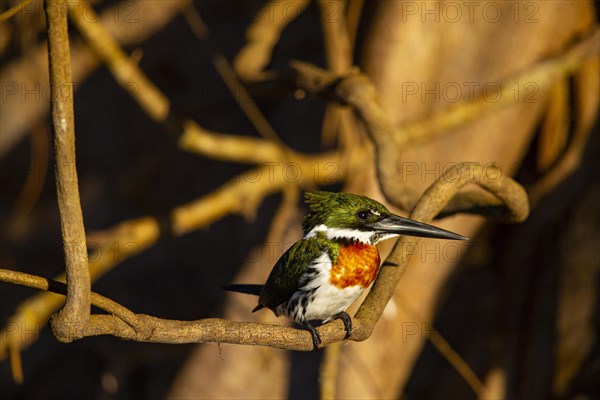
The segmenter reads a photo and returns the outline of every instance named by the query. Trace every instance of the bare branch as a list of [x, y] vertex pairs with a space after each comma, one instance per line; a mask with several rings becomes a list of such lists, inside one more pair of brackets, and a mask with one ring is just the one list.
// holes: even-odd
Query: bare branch
[[223, 53], [219, 51], [216, 45], [211, 38], [210, 32], [197, 9], [193, 3], [189, 3], [183, 12], [188, 24], [198, 39], [204, 42], [209, 53], [213, 64], [215, 68], [231, 92], [238, 94], [233, 97], [258, 132], [266, 139], [282, 147], [282, 150], [287, 151], [286, 147], [250, 95], [247, 90], [238, 77], [235, 71]]
[[73, 11], [70, 15], [74, 23], [92, 48], [106, 64], [119, 84], [126, 89], [134, 86], [136, 90], [128, 90], [129, 94], [135, 99], [143, 110], [155, 121], [163, 124], [176, 135], [180, 135], [179, 143], [182, 148], [206, 156], [228, 161], [251, 163], [271, 162], [275, 160], [282, 160], [285, 156], [279, 144], [251, 137], [237, 136], [214, 132], [204, 129], [191, 119], [182, 119], [173, 115], [169, 100], [136, 64], [128, 57], [115, 40], [101, 24], [89, 22], [97, 19], [91, 7], [86, 7], [83, 0], [68, 2]]
[[54, 141], [57, 192], [65, 257], [68, 294], [65, 306], [54, 319], [53, 326], [56, 336], [61, 338], [66, 336], [63, 328], [67, 325], [83, 326], [87, 321], [90, 313], [90, 280], [86, 247], [86, 240], [79, 194], [75, 155], [75, 138], [73, 108], [73, 91], [71, 74], [69, 42], [67, 22], [67, 5], [65, 0], [46, 0], [45, 7], [48, 32], [49, 59]]
[[[312, 350], [311, 335], [301, 330], [276, 325], [234, 322], [217, 319], [203, 319], [195, 321], [181, 321], [161, 319], [134, 313], [110, 300], [89, 292], [88, 278], [88, 294], [92, 302], [111, 315], [92, 315], [85, 324], [76, 323], [61, 332], [59, 339], [67, 341], [86, 336], [107, 334], [131, 340], [168, 343], [212, 342], [262, 345], [297, 350]], [[434, 124], [425, 124], [426, 128], [414, 128], [418, 135], [410, 136], [411, 126], [396, 128], [392, 126], [378, 104], [376, 92], [367, 78], [355, 71], [343, 76], [326, 72], [305, 64], [292, 64], [297, 73], [296, 80], [299, 86], [344, 104], [350, 104], [364, 121], [379, 151], [380, 178], [384, 192], [394, 189], [391, 170], [385, 177], [381, 160], [394, 154], [382, 154], [386, 141], [390, 149], [412, 140], [427, 138], [468, 121], [471, 114], [455, 111], [463, 106], [470, 109], [468, 104], [451, 109]], [[501, 206], [507, 210], [507, 220], [521, 222], [528, 214], [527, 197], [523, 189], [510, 178], [495, 173], [493, 179], [478, 165], [462, 164], [448, 171], [423, 194], [412, 213], [412, 218], [428, 221], [440, 213], [466, 183], [475, 183], [490, 192], [496, 200], [474, 198], [471, 206]], [[256, 181], [244, 179], [235, 179], [204, 198], [174, 209], [168, 221], [170, 234], [182, 235], [233, 212], [246, 214], [267, 195], [282, 189], [290, 183], [280, 174], [271, 175], [271, 165], [267, 164], [252, 172], [273, 178]], [[268, 162], [281, 159], [298, 161], [306, 171], [314, 160], [332, 160], [340, 170], [336, 180], [345, 174], [340, 154], [334, 153], [318, 158], [297, 155], [283, 155], [279, 147], [263, 140], [221, 135], [205, 131], [192, 121], [187, 119], [184, 123], [183, 146], [213, 157], [235, 161]], [[80, 29], [111, 68], [122, 84], [133, 78], [139, 85], [140, 103], [155, 120], [165, 123], [169, 118], [169, 101], [126, 56], [105, 32], [80, 18], [82, 13], [74, 12], [74, 18]], [[415, 238], [401, 238], [385, 262], [369, 295], [356, 314], [351, 340], [360, 341], [369, 337], [406, 266], [411, 253], [404, 250], [416, 244]], [[161, 236], [161, 225], [156, 218], [148, 217], [133, 221], [127, 221], [104, 235], [97, 235], [99, 249], [117, 240], [121, 243], [134, 242], [137, 246], [134, 251], [117, 260], [104, 254], [90, 264], [91, 278], [96, 279], [118, 262], [153, 245]], [[342, 340], [345, 334], [340, 320], [318, 327], [324, 345]], [[332, 179], [318, 175], [302, 178], [297, 184], [332, 183]], [[45, 289], [36, 277], [22, 279], [18, 283]], [[57, 287], [46, 282], [47, 289]], [[530, 73], [536, 77], [540, 72], [536, 70]], [[398, 204], [412, 204], [403, 199]], [[73, 7], [82, 7], [80, 1]]]
[[[528, 197], [525, 191], [520, 185], [510, 178], [497, 175], [497, 179], [489, 179], [485, 169], [478, 165], [472, 165], [468, 163], [462, 163], [448, 170], [432, 185], [425, 192], [411, 214], [411, 218], [420, 221], [429, 222], [438, 214], [458, 191], [468, 183], [474, 183], [488, 191], [501, 200], [509, 212], [512, 221], [523, 221], [529, 213]], [[364, 326], [373, 329], [375, 322], [379, 319], [397, 284], [404, 272], [411, 254], [418, 242], [419, 238], [402, 236], [396, 243], [390, 254], [384, 262], [377, 278], [369, 294], [357, 312], [356, 317], [365, 322]], [[372, 332], [366, 332], [367, 336]]]
[[[472, 102], [462, 102], [437, 113], [398, 127], [394, 126], [379, 103], [377, 91], [367, 76], [354, 70], [346, 74], [335, 74], [306, 63], [295, 61], [290, 64], [294, 74], [294, 83], [299, 87], [316, 96], [324, 97], [329, 100], [352, 106], [364, 123], [375, 144], [377, 152], [377, 168], [379, 180], [382, 191], [390, 203], [406, 211], [411, 210], [419, 197], [417, 193], [411, 192], [408, 185], [397, 185], [397, 170], [393, 167], [397, 161], [397, 150], [411, 143], [421, 142], [433, 139], [473, 120], [484, 113], [514, 104], [513, 99], [507, 97], [497, 102], [489, 102], [482, 97]], [[517, 81], [534, 81], [541, 90], [549, 89], [556, 81], [573, 72], [589, 59], [599, 54], [600, 29], [596, 29], [588, 37], [577, 43], [565, 53], [540, 63], [528, 69], [521, 74], [506, 80], [503, 89]], [[477, 194], [466, 199], [457, 198], [441, 215], [445, 216], [460, 212], [469, 212], [497, 217], [500, 203], [495, 202], [489, 203], [489, 198], [483, 198]]]
[[[276, 325], [228, 321], [220, 319], [204, 319], [193, 321], [182, 321], [162, 319], [140, 314], [135, 314], [108, 299], [97, 305], [112, 315], [93, 315], [81, 331], [74, 332], [73, 337], [102, 335], [109, 335], [137, 341], [169, 343], [217, 342], [222, 343], [262, 345], [286, 349], [308, 351], [313, 349], [311, 336], [307, 331]], [[424, 221], [430, 221], [466, 183], [475, 183], [488, 190], [503, 201], [515, 219], [522, 219], [528, 213], [527, 198], [523, 189], [510, 178], [500, 176], [497, 181], [489, 182], [481, 166], [473, 168], [466, 163], [448, 171], [431, 186], [425, 193], [412, 214], [413, 218]], [[359, 309], [353, 322], [353, 330], [350, 339], [356, 341], [362, 341], [370, 336], [388, 301], [391, 297], [410, 257], [410, 252], [405, 252], [407, 245], [416, 244], [416, 238], [402, 237], [396, 244], [390, 255], [384, 263], [372, 289]], [[323, 345], [344, 340], [345, 330], [341, 321], [337, 320], [318, 328]], [[35, 278], [24, 278], [17, 283], [29, 286], [35, 284]], [[19, 275], [22, 273], [4, 272], [0, 276], [0, 280], [12, 279], [11, 282], [16, 282], [16, 278], [5, 278], [10, 273]], [[217, 204], [223, 199], [217, 196], [209, 199]], [[460, 173], [459, 178], [455, 179], [456, 173]], [[210, 209], [201, 207], [204, 212]], [[99, 298], [93, 297], [95, 302]]]
[[246, 37], [247, 43], [239, 52], [234, 61], [234, 68], [240, 77], [244, 80], [249, 81], [262, 79], [265, 74], [263, 70], [270, 60], [272, 51], [279, 39], [281, 33], [285, 26], [295, 19], [309, 4], [309, 0], [296, 0], [292, 1], [288, 0], [281, 2], [277, 0], [269, 0], [262, 8], [259, 12], [256, 19], [248, 28], [246, 32]]
[[[235, 177], [215, 191], [199, 199], [173, 209], [162, 229], [169, 229], [165, 232], [161, 232], [161, 224], [157, 218], [149, 216], [122, 222], [115, 226], [104, 231], [90, 234], [88, 240], [90, 251], [89, 271], [92, 282], [98, 279], [115, 266], [129, 258], [141, 253], [158, 242], [161, 236], [179, 236], [204, 227], [229, 214], [238, 213], [246, 215], [252, 211], [252, 207], [258, 207], [263, 196], [285, 189], [291, 184], [283, 173], [281, 166], [277, 170], [276, 163], [271, 163], [259, 168], [253, 169]], [[0, 339], [6, 337], [0, 341], [0, 361], [6, 355], [7, 344], [17, 341], [20, 349], [28, 347], [37, 337], [30, 333], [41, 330], [51, 314], [63, 304], [63, 299], [51, 293], [40, 293], [21, 304], [16, 315], [10, 318], [9, 325], [18, 329], [3, 329], [0, 333]], [[342, 180], [346, 175], [345, 165], [338, 154], [334, 153], [300, 159], [296, 165], [302, 172], [301, 179], [293, 185], [304, 186], [336, 183]], [[318, 166], [322, 169], [324, 165], [335, 166], [335, 174], [312, 173], [311, 167]], [[64, 282], [65, 277], [61, 275], [54, 279]]]
[[[171, 21], [189, 0], [152, 1], [140, 0], [127, 0], [127, 6], [131, 10], [136, 10], [136, 17], [143, 22], [134, 24], [124, 22], [124, 18], [115, 18], [124, 3], [118, 2], [111, 6], [104, 8], [98, 19], [93, 20], [97, 24], [102, 25], [121, 46], [134, 46], [138, 45], [159, 31]], [[21, 96], [8, 94], [2, 101], [2, 140], [0, 140], [0, 156], [5, 154], [36, 124], [43, 120], [49, 109], [50, 101], [33, 101], [23, 102]], [[49, 87], [47, 60], [47, 43], [41, 43], [26, 49], [23, 57], [3, 64], [0, 72], [3, 82], [19, 82], [26, 87], [34, 86]], [[76, 40], [71, 43], [72, 73], [75, 91], [100, 64], [97, 55], [80, 40]], [[37, 6], [30, 11], [37, 10]]]
[[31, 1], [32, 0], [22, 0], [20, 3], [5, 11], [0, 14], [0, 23], [3, 23], [14, 16], [16, 14], [28, 5]]
[[44, 122], [39, 122], [33, 126], [29, 135], [31, 150], [30, 170], [39, 166], [39, 175], [33, 175], [28, 177], [21, 190], [14, 202], [16, 211], [15, 222], [17, 222], [31, 211], [36, 203], [39, 199], [46, 179], [50, 153], [50, 131], [48, 125]]

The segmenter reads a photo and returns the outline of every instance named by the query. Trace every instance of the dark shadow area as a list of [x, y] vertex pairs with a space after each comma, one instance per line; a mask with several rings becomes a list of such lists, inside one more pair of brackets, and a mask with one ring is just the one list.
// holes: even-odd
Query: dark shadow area
[[[116, 82], [106, 67], [101, 67], [76, 89], [75, 98], [78, 173], [86, 230], [90, 232], [106, 229], [123, 221], [148, 215], [157, 217], [161, 226], [161, 239], [156, 245], [117, 266], [93, 285], [93, 290], [114, 300], [137, 312], [165, 318], [188, 320], [220, 316], [225, 294], [220, 287], [232, 280], [252, 249], [263, 243], [280, 199], [279, 195], [267, 197], [260, 206], [253, 222], [238, 216], [229, 216], [208, 227], [177, 238], [170, 236], [169, 213], [172, 208], [202, 197], [248, 168], [244, 165], [216, 161], [180, 150], [176, 143], [180, 117], [191, 118], [207, 129], [239, 135], [259, 136], [214, 68], [205, 45], [194, 36], [184, 17], [180, 15], [135, 51], [141, 51], [140, 67], [171, 101], [171, 119], [161, 126], [152, 121]], [[45, 326], [38, 341], [22, 354], [25, 382], [19, 387], [12, 380], [8, 361], [0, 364], [0, 383], [3, 398], [40, 398], [163, 399], [193, 345], [163, 345], [128, 342], [109, 337], [87, 338], [68, 345], [58, 343]], [[42, 193], [21, 235], [12, 235], [10, 227], [2, 227], [0, 267], [38, 274], [50, 278], [62, 273], [64, 266], [53, 169], [51, 157]], [[324, 103], [310, 99], [298, 101], [280, 92], [262, 99], [259, 92], [254, 99], [281, 138], [293, 148], [310, 153], [320, 150], [319, 136], [307, 132], [320, 132]], [[263, 1], [227, 2], [203, 1], [196, 4], [211, 33], [213, 44], [231, 60], [245, 42], [245, 31]], [[323, 65], [323, 53], [318, 8], [313, 4], [286, 30], [274, 52], [271, 68], [280, 68], [293, 56]], [[15, 199], [28, 174], [39, 173], [30, 169], [30, 145], [25, 139], [2, 158], [0, 220], [7, 221], [13, 212]], [[318, 354], [298, 354], [293, 357], [293, 382], [290, 394], [298, 398], [317, 395]], [[0, 317], [4, 323], [15, 312], [15, 306], [33, 295], [34, 290], [1, 283]], [[100, 9], [110, 6], [112, 2], [103, 2]], [[115, 254], [129, 249], [114, 248]]]
[[[542, 200], [524, 223], [514, 226], [488, 224], [475, 239], [456, 270], [446, 283], [440, 297], [434, 326], [482, 380], [492, 367], [501, 367], [507, 370], [507, 398], [530, 399], [547, 399], [552, 397], [550, 389], [555, 378], [557, 309], [561, 275], [568, 266], [566, 257], [574, 257], [563, 247], [569, 238], [564, 235], [579, 228], [595, 233], [576, 250], [596, 259], [600, 224], [600, 214], [597, 210], [599, 195], [597, 184], [600, 180], [600, 171], [597, 162], [600, 156], [600, 131], [597, 123], [587, 145], [579, 169], [566, 179]], [[477, 399], [476, 395], [440, 353], [428, 341], [420, 355], [405, 391], [406, 399]], [[587, 360], [582, 364], [568, 399], [581, 395], [598, 398], [598, 384], [591, 377], [598, 369], [598, 338], [596, 338]], [[589, 279], [598, 282], [600, 278], [591, 268]], [[600, 306], [599, 298], [595, 298], [595, 310]], [[525, 162], [525, 169], [534, 163]], [[521, 175], [532, 174], [527, 171], [521, 171]], [[584, 220], [585, 227], [577, 227]], [[576, 217], [583, 213], [586, 217]]]

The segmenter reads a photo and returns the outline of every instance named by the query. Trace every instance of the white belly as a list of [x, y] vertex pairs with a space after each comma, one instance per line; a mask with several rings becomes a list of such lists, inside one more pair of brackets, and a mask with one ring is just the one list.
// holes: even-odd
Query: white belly
[[323, 320], [326, 322], [341, 312], [345, 311], [348, 307], [358, 299], [364, 290], [361, 286], [354, 286], [340, 289], [330, 284], [323, 284], [315, 292], [314, 300], [306, 306], [305, 320]]
[[[294, 295], [302, 296], [303, 292], [314, 290], [314, 293], [311, 295], [312, 301], [308, 302], [303, 318], [305, 320], [321, 320], [328, 321], [347, 309], [350, 305], [358, 299], [365, 289], [360, 286], [352, 286], [344, 288], [339, 288], [330, 283], [331, 269], [331, 260], [327, 254], [328, 253], [324, 253], [314, 261], [313, 265], [318, 272], [316, 277], [301, 288], [301, 290]], [[298, 321], [298, 316], [290, 316]]]

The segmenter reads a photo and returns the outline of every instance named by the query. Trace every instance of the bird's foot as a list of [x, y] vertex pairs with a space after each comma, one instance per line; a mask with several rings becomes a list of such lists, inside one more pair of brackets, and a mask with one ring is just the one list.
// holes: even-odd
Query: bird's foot
[[345, 311], [335, 315], [333, 319], [340, 319], [343, 321], [346, 333], [344, 339], [348, 339], [350, 337], [352, 330], [352, 319]]
[[311, 333], [314, 349], [315, 351], [319, 349], [319, 345], [321, 344], [321, 339], [319, 334], [315, 327], [311, 325], [308, 321], [305, 321], [300, 324], [305, 328]]

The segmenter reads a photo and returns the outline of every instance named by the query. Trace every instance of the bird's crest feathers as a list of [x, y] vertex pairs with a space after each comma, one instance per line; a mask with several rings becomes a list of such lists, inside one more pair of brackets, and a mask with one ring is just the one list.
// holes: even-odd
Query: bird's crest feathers
[[338, 193], [323, 191], [305, 193], [305, 201], [308, 206], [309, 211], [304, 220], [303, 225], [303, 229], [305, 234], [318, 225], [324, 225], [328, 227], [333, 227], [355, 229], [360, 229], [361, 224], [356, 218], [356, 213], [362, 210], [373, 212], [371, 216], [375, 219], [379, 219], [384, 218], [390, 214], [386, 207], [374, 200], [364, 196], [347, 193]]

